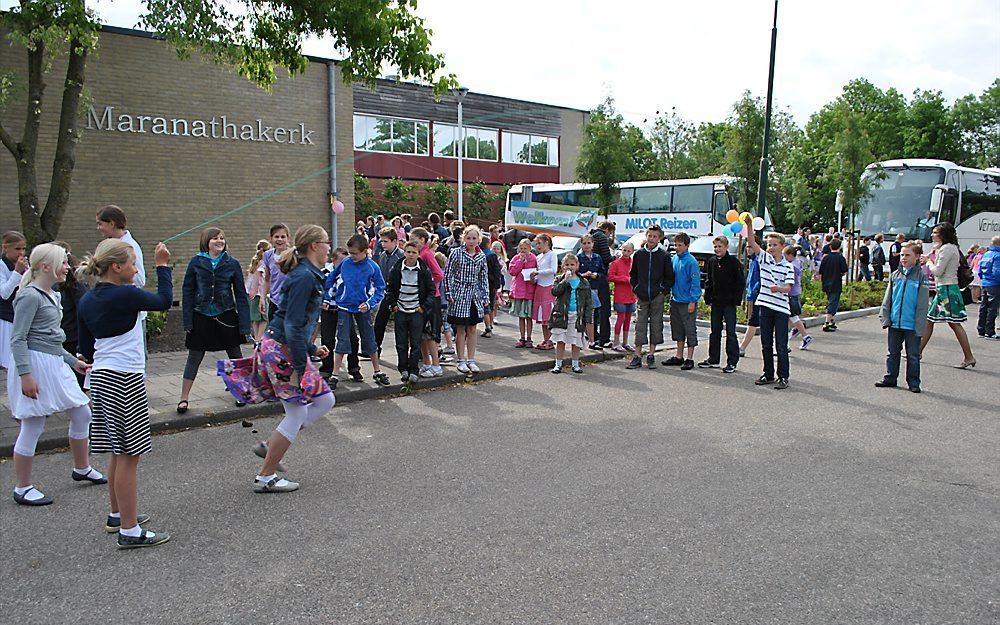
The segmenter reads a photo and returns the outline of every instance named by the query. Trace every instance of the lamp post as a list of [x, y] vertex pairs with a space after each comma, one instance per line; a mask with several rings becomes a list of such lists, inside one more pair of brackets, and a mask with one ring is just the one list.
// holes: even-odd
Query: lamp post
[[458, 125], [458, 150], [457, 181], [458, 203], [458, 212], [457, 217], [459, 221], [463, 221], [463, 162], [465, 139], [463, 129], [463, 101], [469, 90], [465, 87], [460, 87], [455, 90], [455, 94], [458, 105], [457, 113]]
[[778, 0], [774, 1], [774, 17], [771, 38], [770, 58], [763, 141], [762, 156], [760, 164], [757, 206], [757, 215], [763, 218], [765, 210], [768, 170], [769, 166], [768, 153], [771, 129], [772, 98], [773, 90], [776, 45]]

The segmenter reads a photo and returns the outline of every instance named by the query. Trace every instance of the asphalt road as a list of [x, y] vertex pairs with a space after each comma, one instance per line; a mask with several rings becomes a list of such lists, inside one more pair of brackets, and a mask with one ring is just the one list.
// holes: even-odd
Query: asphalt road
[[35, 479], [57, 502], [43, 510], [17, 507], [8, 495], [13, 479], [10, 462], [0, 465], [0, 581], [3, 624], [135, 623], [540, 624], [726, 623], [991, 624], [1000, 622], [1000, 464], [998, 460], [1000, 343], [976, 342], [978, 369], [961, 373], [947, 366], [961, 359], [953, 337], [940, 334], [925, 354], [923, 395], [871, 387], [881, 372], [882, 336], [871, 319], [845, 322], [836, 336], [819, 335], [812, 352], [793, 354], [791, 390], [754, 388], [760, 357], [747, 358], [735, 376], [715, 371], [624, 371], [624, 361], [588, 367], [584, 376], [541, 374], [346, 406], [301, 435], [288, 457], [289, 477], [303, 483], [299, 493], [256, 496], [249, 487], [259, 463], [249, 452], [252, 442], [273, 430], [275, 419], [257, 420], [258, 435], [238, 424], [155, 437], [154, 452], [141, 462], [140, 509], [154, 516], [150, 528], [172, 533], [171, 543], [153, 549], [119, 552], [103, 530], [106, 491], [70, 482], [66, 453], [39, 456]]

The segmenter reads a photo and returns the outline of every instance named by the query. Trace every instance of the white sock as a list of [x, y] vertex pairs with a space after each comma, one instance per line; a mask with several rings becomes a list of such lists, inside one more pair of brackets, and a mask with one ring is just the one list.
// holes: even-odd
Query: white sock
[[84, 469], [80, 469], [74, 468], [75, 473], [80, 476], [89, 476], [94, 479], [100, 479], [105, 476], [91, 466], [89, 466]]
[[572, 363], [572, 367], [577, 368], [579, 368], [580, 364], [580, 361], [575, 359], [571, 361]]
[[30, 491], [31, 491], [26, 498], [29, 501], [34, 501], [43, 498], [44, 494], [39, 491], [40, 490], [34, 488], [33, 485], [29, 485], [25, 487], [15, 487], [14, 492], [19, 495], [23, 496]]
[[[123, 527], [119, 530], [120, 534], [131, 537], [139, 537], [143, 529], [137, 524], [136, 526], [127, 529]], [[146, 533], [147, 538], [155, 537], [155, 533], [147, 530]]]
[[119, 512], [112, 512], [108, 514], [110, 518], [116, 518], [120, 519], [120, 515], [121, 516]]
[[563, 360], [561, 359], [555, 359], [555, 367], [558, 368], [562, 368], [563, 364]]
[[264, 482], [268, 482], [272, 479], [277, 477], [277, 474], [272, 474], [268, 476], [257, 475], [256, 479], [257, 481]]

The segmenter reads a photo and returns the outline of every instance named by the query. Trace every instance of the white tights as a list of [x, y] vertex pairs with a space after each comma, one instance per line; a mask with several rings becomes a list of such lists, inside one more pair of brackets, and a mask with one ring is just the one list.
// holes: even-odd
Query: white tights
[[[35, 416], [20, 419], [20, 430], [14, 446], [14, 452], [22, 456], [33, 457], [35, 453], [37, 443], [44, 430], [46, 416]], [[69, 419], [69, 438], [76, 440], [86, 440], [89, 436], [89, 427], [91, 420], [91, 411], [88, 405], [83, 405], [65, 411]]]
[[312, 398], [312, 403], [305, 405], [297, 403], [281, 401], [286, 415], [275, 429], [290, 442], [294, 442], [300, 429], [310, 425], [331, 410], [335, 404], [335, 398], [333, 392]]

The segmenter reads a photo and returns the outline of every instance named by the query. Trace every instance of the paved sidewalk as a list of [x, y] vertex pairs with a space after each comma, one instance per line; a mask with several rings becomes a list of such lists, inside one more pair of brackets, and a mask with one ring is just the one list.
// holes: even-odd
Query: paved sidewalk
[[[153, 432], [176, 430], [281, 413], [279, 402], [239, 408], [216, 374], [216, 359], [226, 356], [222, 352], [206, 355], [190, 395], [190, 410], [182, 416], [176, 410], [187, 351], [150, 354], [147, 385]], [[517, 339], [517, 321], [506, 314], [501, 314], [492, 338], [479, 338], [477, 362], [483, 370], [473, 380], [520, 375], [545, 370], [551, 366], [553, 351], [516, 349], [512, 346]], [[391, 323], [383, 344], [382, 366], [394, 384], [382, 388], [373, 382], [371, 363], [362, 359], [361, 366], [365, 381], [356, 383], [343, 374], [336, 395], [338, 404], [374, 398], [395, 396], [405, 392], [397, 374], [394, 342]], [[63, 414], [48, 417], [45, 431], [38, 445], [39, 451], [66, 446], [68, 421]], [[465, 381], [465, 376], [456, 371], [452, 363], [444, 367], [445, 376], [423, 380], [415, 386], [417, 390], [446, 387]], [[18, 422], [11, 418], [0, 419], [0, 457], [9, 457], [19, 429]], [[0, 369], [0, 414], [10, 416], [6, 390], [7, 371]], [[605, 353], [584, 350], [584, 361], [593, 362], [623, 357], [619, 353], [609, 350]], [[540, 342], [541, 329], [535, 328], [534, 336]], [[249, 355], [249, 346], [244, 346], [244, 353]]]

